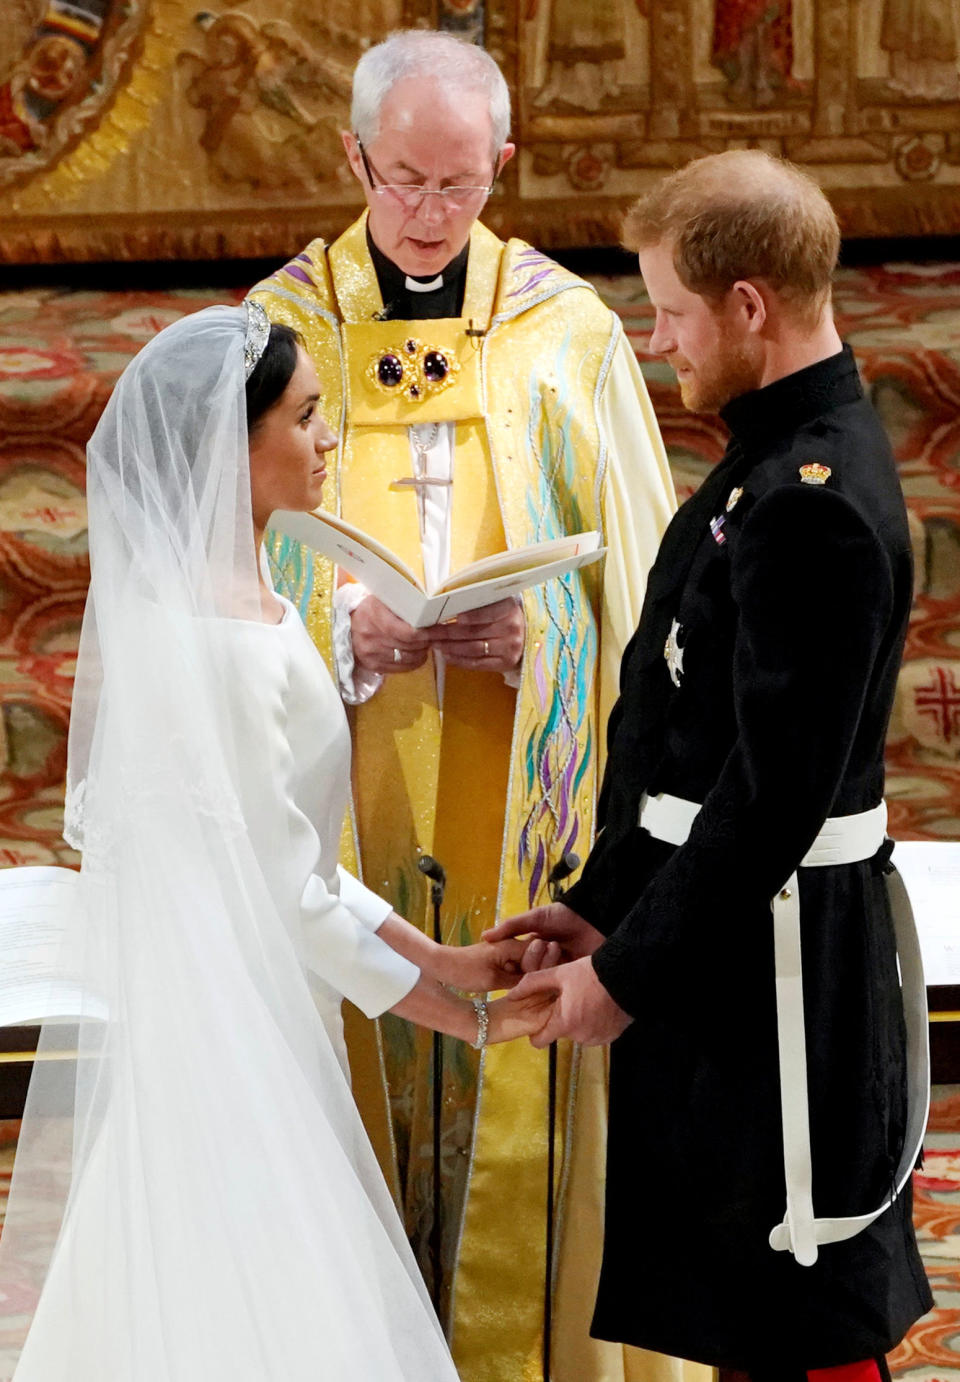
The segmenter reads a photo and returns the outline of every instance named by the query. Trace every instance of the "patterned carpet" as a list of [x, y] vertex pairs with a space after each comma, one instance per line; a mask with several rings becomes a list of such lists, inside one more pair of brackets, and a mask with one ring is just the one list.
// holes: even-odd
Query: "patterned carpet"
[[960, 1086], [939, 1086], [935, 1090], [925, 1147], [924, 1166], [914, 1177], [914, 1219], [925, 1266], [935, 1300], [935, 1308], [916, 1325], [889, 1360], [893, 1376], [916, 1382], [958, 1382], [960, 1378], [960, 1196]]
[[76, 862], [76, 857], [59, 837], [73, 666], [88, 576], [84, 491], [85, 445], [123, 366], [154, 333], [184, 314], [216, 302], [239, 301], [243, 293], [196, 291], [133, 293], [73, 292], [42, 288], [33, 292], [0, 293], [0, 865]]

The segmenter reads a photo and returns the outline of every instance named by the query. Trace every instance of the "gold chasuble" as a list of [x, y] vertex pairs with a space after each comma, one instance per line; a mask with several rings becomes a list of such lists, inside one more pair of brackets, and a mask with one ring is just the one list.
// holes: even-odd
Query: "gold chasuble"
[[[318, 240], [253, 291], [272, 319], [295, 327], [318, 366], [321, 411], [342, 439], [323, 503], [380, 540], [415, 570], [423, 571], [416, 493], [394, 483], [412, 471], [408, 428], [415, 423], [455, 423], [450, 571], [496, 551], [585, 529], [601, 529], [610, 550], [605, 562], [525, 593], [526, 649], [517, 691], [498, 673], [446, 667], [441, 703], [432, 659], [418, 671], [388, 676], [376, 694], [351, 712], [354, 748], [353, 828], [345, 833], [343, 862], [417, 926], [428, 927], [426, 881], [416, 865], [422, 852], [434, 855], [445, 867], [444, 939], [468, 943], [496, 919], [545, 901], [548, 872], [568, 850], [585, 857], [592, 840], [606, 715], [614, 699], [620, 655], [638, 619], [644, 578], [674, 503], [669, 473], [642, 379], [618, 321], [588, 285], [519, 240], [504, 244], [479, 224], [472, 230], [461, 319], [380, 321], [383, 304], [367, 245], [365, 215], [330, 247]], [[521, 1040], [476, 1054], [461, 1042], [445, 1042], [444, 1129], [444, 1307], [453, 1354], [464, 1382], [541, 1382], [547, 1176], [547, 1055]], [[602, 1234], [606, 1052], [560, 1045], [559, 1062], [552, 1382], [707, 1382], [710, 1370], [588, 1338]], [[345, 1012], [355, 1096], [424, 1267], [431, 1215], [430, 1036], [387, 1014], [378, 1025]], [[332, 668], [331, 621], [336, 572], [285, 538], [268, 543], [278, 587], [295, 602]], [[443, 378], [433, 366], [432, 353], [445, 357]]]

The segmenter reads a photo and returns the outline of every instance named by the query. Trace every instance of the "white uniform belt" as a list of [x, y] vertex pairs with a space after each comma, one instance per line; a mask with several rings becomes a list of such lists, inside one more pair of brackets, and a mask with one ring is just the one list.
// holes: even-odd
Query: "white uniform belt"
[[[790, 1250], [801, 1265], [813, 1265], [820, 1245], [845, 1240], [860, 1232], [887, 1210], [905, 1186], [921, 1150], [929, 1108], [929, 1042], [926, 995], [919, 945], [910, 902], [899, 874], [893, 871], [886, 875], [896, 938], [907, 1039], [908, 1115], [903, 1152], [895, 1178], [895, 1191], [878, 1209], [863, 1215], [831, 1219], [815, 1219], [813, 1210], [805, 1034], [803, 1008], [799, 884], [796, 870], [772, 901], [786, 1204], [785, 1218], [771, 1230], [770, 1243], [775, 1250]], [[885, 842], [886, 806], [882, 801], [876, 808], [856, 815], [828, 818], [798, 868], [848, 864], [871, 858]], [[656, 838], [676, 846], [685, 843], [700, 808], [699, 804], [665, 794], [642, 797], [638, 823]]]

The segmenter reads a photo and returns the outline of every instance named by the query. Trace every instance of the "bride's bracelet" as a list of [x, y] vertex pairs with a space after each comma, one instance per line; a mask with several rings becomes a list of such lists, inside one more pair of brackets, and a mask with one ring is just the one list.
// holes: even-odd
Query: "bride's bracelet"
[[489, 1031], [489, 1010], [486, 998], [476, 996], [471, 999], [477, 1020], [477, 1038], [471, 1044], [474, 1049], [482, 1051], [487, 1043]]

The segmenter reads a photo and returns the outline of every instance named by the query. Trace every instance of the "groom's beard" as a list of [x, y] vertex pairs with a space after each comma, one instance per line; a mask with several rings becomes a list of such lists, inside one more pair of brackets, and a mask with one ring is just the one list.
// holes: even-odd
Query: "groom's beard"
[[668, 362], [677, 374], [683, 406], [690, 411], [697, 413], [716, 413], [733, 399], [760, 387], [761, 371], [759, 352], [746, 345], [739, 345], [709, 358], [696, 367], [679, 354], [670, 357]]

